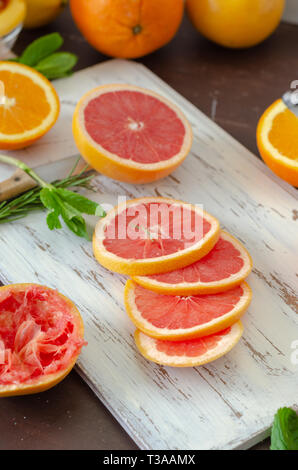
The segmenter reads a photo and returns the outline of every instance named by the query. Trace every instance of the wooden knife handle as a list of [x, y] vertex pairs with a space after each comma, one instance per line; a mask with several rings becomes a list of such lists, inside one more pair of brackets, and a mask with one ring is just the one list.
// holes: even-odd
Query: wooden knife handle
[[37, 184], [32, 178], [23, 171], [18, 168], [13, 175], [8, 179], [0, 183], [0, 202], [6, 200], [7, 200], [19, 195], [24, 192], [36, 186]]

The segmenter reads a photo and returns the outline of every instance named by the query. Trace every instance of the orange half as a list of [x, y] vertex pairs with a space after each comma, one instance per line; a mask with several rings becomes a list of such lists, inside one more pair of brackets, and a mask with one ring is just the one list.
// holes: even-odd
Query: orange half
[[25, 147], [31, 144], [47, 132], [54, 124], [58, 118], [60, 105], [58, 96], [52, 84], [42, 75], [30, 67], [17, 63], [6, 61], [0, 61], [0, 149], [16, 149]]
[[257, 129], [257, 142], [260, 154], [264, 161], [275, 174], [292, 185], [298, 187], [298, 119], [293, 112], [289, 110], [283, 101], [279, 99], [272, 104], [263, 114], [259, 121]]

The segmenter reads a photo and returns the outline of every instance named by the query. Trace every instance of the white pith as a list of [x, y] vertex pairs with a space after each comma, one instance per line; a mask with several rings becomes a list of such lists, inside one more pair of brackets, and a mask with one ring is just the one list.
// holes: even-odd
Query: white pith
[[[169, 164], [174, 166], [176, 163], [180, 162], [182, 157], [186, 155], [190, 147], [192, 139], [192, 131], [185, 117], [178, 107], [177, 107], [162, 96], [154, 92], [153, 91], [130, 85], [114, 84], [97, 88], [96, 88], [84, 97], [79, 110], [78, 119], [82, 132], [91, 145], [101, 153], [105, 154], [110, 159], [123, 165], [136, 169], [144, 170], [144, 168], [149, 171], [159, 170], [168, 168]], [[132, 160], [122, 158], [115, 154], [110, 152], [92, 139], [87, 131], [85, 125], [84, 111], [89, 102], [102, 94], [113, 92], [119, 90], [125, 90], [138, 91], [157, 98], [171, 108], [177, 115], [184, 127], [185, 131], [184, 141], [179, 153], [166, 160], [155, 163], [146, 163], [136, 162]], [[139, 129], [145, 125], [141, 122], [136, 122], [128, 119], [128, 127], [129, 127], [137, 132]]]

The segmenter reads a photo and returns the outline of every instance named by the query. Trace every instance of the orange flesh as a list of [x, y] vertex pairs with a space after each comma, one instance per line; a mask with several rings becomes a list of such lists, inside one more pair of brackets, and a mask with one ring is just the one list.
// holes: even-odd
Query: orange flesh
[[0, 292], [0, 385], [21, 384], [28, 384], [41, 377], [61, 371], [67, 368], [73, 359], [80, 351], [84, 343], [79, 333], [79, 326], [67, 302], [57, 292], [45, 289], [40, 286], [32, 286], [17, 292], [10, 289]]
[[135, 287], [135, 303], [138, 310], [144, 319], [150, 322], [154, 327], [171, 330], [192, 328], [209, 322], [230, 312], [240, 300], [243, 293], [242, 287], [238, 286], [225, 292], [217, 294], [182, 296], [166, 295], [153, 292], [137, 285]]
[[235, 274], [241, 270], [244, 264], [241, 254], [234, 246], [231, 242], [230, 242], [221, 238], [219, 240], [212, 250], [202, 259], [186, 267], [171, 272], [149, 276], [150, 278], [160, 282], [174, 284], [186, 282], [189, 283], [195, 283], [199, 281], [205, 283], [217, 281], [228, 278], [230, 275]]
[[180, 356], [197, 357], [203, 355], [207, 352], [215, 348], [222, 337], [230, 332], [232, 328], [228, 328], [218, 333], [200, 338], [181, 341], [174, 341], [156, 340], [156, 349], [161, 352], [165, 353], [169, 356]]
[[50, 106], [46, 98], [44, 90], [38, 85], [33, 82], [32, 79], [23, 75], [5, 70], [0, 70], [0, 79], [5, 85], [4, 95], [9, 101], [8, 105], [0, 104], [0, 133], [7, 135], [15, 134], [30, 130], [40, 125], [41, 123], [50, 112]]
[[290, 110], [286, 109], [275, 117], [273, 121], [271, 129], [268, 136], [271, 143], [281, 154], [291, 159], [298, 161], [298, 119]]
[[175, 206], [164, 203], [149, 203], [129, 207], [124, 211], [116, 216], [114, 220], [105, 228], [105, 238], [103, 242], [106, 250], [119, 256], [126, 259], [144, 259], [165, 256], [182, 250], [196, 243], [206, 235], [211, 228], [211, 224], [196, 212], [185, 208], [182, 211], [180, 206]]

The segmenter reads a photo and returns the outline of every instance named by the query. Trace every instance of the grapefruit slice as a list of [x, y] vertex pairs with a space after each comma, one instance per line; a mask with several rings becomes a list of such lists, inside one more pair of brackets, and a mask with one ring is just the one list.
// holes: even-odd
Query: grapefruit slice
[[228, 290], [237, 285], [241, 284], [246, 277], [250, 274], [252, 267], [252, 261], [249, 254], [242, 244], [227, 232], [221, 231], [220, 238], [212, 250], [203, 258], [188, 266], [171, 272], [152, 275], [150, 276], [137, 276], [133, 277], [134, 281], [146, 288], [160, 293], [176, 295], [188, 295], [218, 293]]
[[228, 291], [217, 294], [213, 294], [189, 296], [177, 296], [160, 294], [146, 289], [136, 284], [129, 279], [126, 284], [124, 296], [126, 309], [129, 316], [138, 329], [150, 336], [159, 339], [174, 341], [180, 341], [186, 339], [196, 338], [216, 333], [230, 326], [238, 320], [245, 312], [251, 300], [251, 288], [245, 283], [235, 287]]
[[56, 291], [40, 285], [32, 284], [16, 284], [0, 287], [0, 396], [9, 396], [38, 393], [51, 388], [59, 382], [71, 371], [84, 344], [83, 336], [84, 330], [82, 319], [74, 304], [67, 298]]
[[138, 348], [142, 355], [149, 360], [165, 366], [180, 367], [190, 367], [199, 366], [215, 360], [221, 357], [230, 351], [237, 343], [240, 339], [243, 333], [243, 328], [242, 323], [238, 321], [230, 327], [218, 333], [200, 338], [181, 341], [171, 341], [159, 340], [148, 336], [137, 329], [135, 333], [135, 341]]
[[155, 181], [168, 175], [181, 164], [189, 152], [192, 142], [192, 130], [185, 116], [175, 105], [153, 91], [129, 85], [113, 84], [98, 87], [85, 94], [78, 103], [73, 118], [73, 133], [76, 144], [84, 159], [94, 168], [105, 175], [117, 180], [132, 183], [145, 183]]
[[156, 197], [146, 197], [128, 201], [118, 205], [107, 214], [105, 218], [99, 220], [96, 226], [93, 238], [93, 249], [95, 257], [104, 267], [122, 274], [135, 275], [145, 275], [165, 272], [183, 267], [205, 256], [213, 247], [218, 239], [220, 230], [218, 221], [199, 207], [171, 199]]

